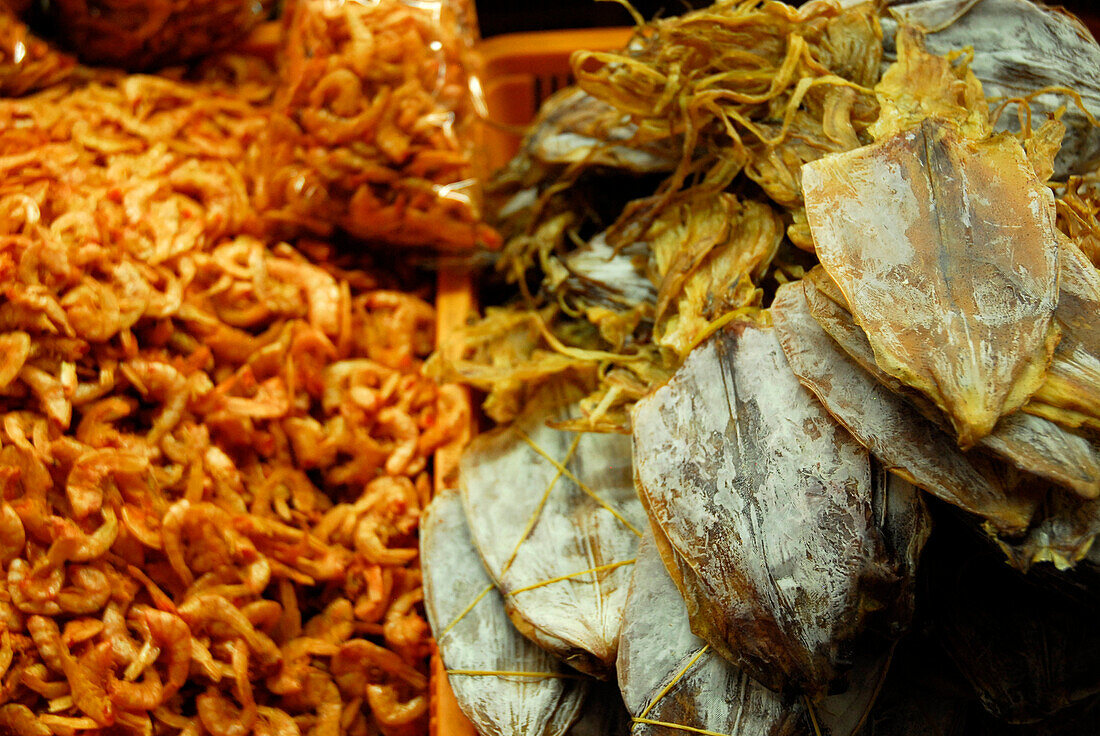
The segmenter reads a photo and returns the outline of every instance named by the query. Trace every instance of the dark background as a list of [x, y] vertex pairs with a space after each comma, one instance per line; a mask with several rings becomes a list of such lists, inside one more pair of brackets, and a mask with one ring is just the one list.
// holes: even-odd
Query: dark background
[[[521, 0], [476, 0], [482, 36], [487, 37], [512, 32], [572, 28], [631, 25], [631, 19], [626, 10], [616, 3], [593, 0], [555, 0], [551, 2], [533, 2]], [[634, 0], [633, 5], [647, 19], [660, 15], [665, 16], [682, 13], [688, 7], [704, 7], [710, 4], [709, 0]], [[1094, 35], [1100, 31], [1100, 0], [1066, 0], [1060, 4], [1090, 22]]]
[[[616, 2], [592, 0], [556, 0], [552, 2], [528, 2], [512, 0], [476, 0], [476, 4], [482, 36], [487, 37], [513, 32], [558, 29], [632, 25], [631, 17], [623, 7]], [[647, 19], [660, 15], [665, 16], [681, 13], [690, 6], [678, 0], [637, 0], [631, 4]], [[712, 3], [708, 0], [692, 0], [691, 7], [705, 7]]]

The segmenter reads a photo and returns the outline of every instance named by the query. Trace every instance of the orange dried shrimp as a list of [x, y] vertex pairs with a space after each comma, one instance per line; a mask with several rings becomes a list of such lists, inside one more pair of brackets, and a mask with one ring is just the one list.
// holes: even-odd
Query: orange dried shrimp
[[273, 216], [292, 227], [324, 235], [332, 222], [357, 237], [397, 243], [457, 249], [499, 245], [498, 234], [482, 223], [473, 179], [471, 150], [462, 141], [473, 115], [463, 63], [467, 43], [451, 5], [439, 2], [416, 3], [394, 0], [330, 2], [303, 0], [298, 4], [290, 26], [280, 91], [276, 100], [264, 194]]
[[87, 62], [112, 64], [131, 69], [146, 69], [188, 61], [227, 47], [267, 17], [273, 0], [145, 0], [136, 3], [131, 0], [52, 0], [49, 7], [55, 27], [82, 60]]
[[270, 94], [271, 70], [246, 57], [226, 57], [202, 69], [202, 82], [146, 76], [105, 76], [78, 86], [57, 86], [26, 98], [0, 100], [0, 590], [0, 732], [17, 734], [364, 735], [404, 736], [426, 730], [428, 630], [423, 618], [415, 536], [418, 514], [429, 494], [429, 457], [466, 422], [455, 387], [438, 386], [419, 374], [420, 361], [433, 347], [434, 310], [418, 296], [387, 288], [379, 275], [341, 267], [323, 243], [268, 243], [239, 166], [253, 155], [266, 121], [261, 105]]

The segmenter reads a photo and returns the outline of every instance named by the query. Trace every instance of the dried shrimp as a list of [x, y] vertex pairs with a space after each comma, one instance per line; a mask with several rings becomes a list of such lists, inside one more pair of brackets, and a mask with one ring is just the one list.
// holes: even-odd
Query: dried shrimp
[[280, 89], [275, 105], [263, 193], [275, 217], [288, 226], [323, 234], [334, 224], [359, 237], [396, 243], [466, 249], [478, 245], [495, 246], [500, 238], [480, 220], [480, 208], [468, 135], [473, 116], [465, 64], [470, 38], [464, 27], [470, 21], [454, 9], [461, 3], [407, 3], [402, 0], [333, 3], [304, 0], [298, 3], [290, 27]]
[[342, 263], [328, 243], [269, 241], [245, 171], [258, 152], [276, 76], [260, 58], [230, 55], [210, 60], [187, 78], [92, 72], [24, 98], [0, 100], [0, 489], [0, 731], [26, 736], [42, 734], [411, 734], [425, 731], [429, 631], [422, 615], [415, 526], [430, 491], [430, 454], [457, 434], [466, 421], [455, 387], [439, 386], [421, 375], [420, 363], [433, 347], [434, 313], [423, 292], [402, 291], [379, 273]]

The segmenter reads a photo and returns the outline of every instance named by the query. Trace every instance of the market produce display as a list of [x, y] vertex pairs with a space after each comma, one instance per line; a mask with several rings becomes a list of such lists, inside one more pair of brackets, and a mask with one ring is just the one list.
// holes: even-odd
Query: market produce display
[[276, 49], [249, 41], [256, 54], [227, 53], [155, 76], [81, 66], [33, 38], [14, 16], [4, 15], [4, 92], [0, 112], [0, 564], [0, 733], [33, 736], [53, 734], [385, 734], [399, 736], [427, 733], [430, 635], [423, 611], [416, 527], [432, 491], [432, 453], [464, 433], [469, 411], [461, 389], [425, 378], [420, 365], [434, 347], [436, 326], [431, 281], [413, 269], [346, 240], [276, 239], [276, 221], [264, 205], [262, 160], [280, 78]]
[[[622, 51], [574, 53], [574, 85], [547, 99], [517, 155], [489, 184], [503, 242], [484, 313], [428, 361], [429, 372], [482, 390], [484, 415], [497, 424], [468, 448], [457, 481], [466, 527], [488, 526], [485, 499], [514, 495], [523, 511], [497, 535], [470, 534], [484, 568], [477, 585], [448, 587], [448, 597], [501, 601], [516, 627], [491, 634], [499, 644], [518, 632], [574, 669], [510, 674], [486, 670], [480, 687], [467, 683], [471, 641], [455, 634], [461, 616], [432, 621], [441, 656], [461, 706], [488, 723], [524, 707], [516, 686], [559, 688], [561, 676], [616, 680], [636, 734], [896, 736], [923, 734], [1096, 734], [1100, 675], [1089, 618], [1098, 611], [1098, 378], [1096, 81], [1073, 60], [1096, 58], [1100, 46], [1072, 16], [1022, 0], [918, 0], [896, 4], [729, 2], [644, 24]], [[519, 530], [555, 529], [567, 560], [593, 503], [621, 510], [614, 474], [628, 461], [646, 517], [627, 559], [604, 556], [605, 535], [558, 571], [546, 545], [524, 587], [553, 590], [543, 601], [522, 601], [495, 559]], [[563, 619], [557, 603], [575, 595], [577, 612], [620, 587], [624, 568], [633, 576], [621, 607], [613, 678], [528, 623]], [[631, 440], [586, 459], [574, 450], [602, 436]], [[425, 546], [422, 560], [429, 577], [455, 564]], [[565, 734], [570, 727], [541, 717], [536, 733]], [[428, 513], [460, 514], [453, 494]], [[444, 605], [439, 590], [427, 589], [428, 606]]]
[[[1100, 46], [1071, 15], [1025, 0], [910, 0], [902, 2], [731, 0], [638, 26], [624, 49], [574, 53], [572, 83], [546, 100], [515, 158], [486, 181], [475, 134], [480, 101], [473, 4], [458, 0], [184, 1], [12, 0], [0, 6], [0, 733], [18, 736], [418, 736], [431, 732], [432, 699], [450, 690], [480, 735], [775, 736], [1095, 736], [1100, 726], [1100, 546], [1100, 89], [1090, 69]], [[427, 264], [482, 266], [485, 309], [442, 346]], [[453, 468], [434, 460], [469, 441], [472, 387], [487, 421]]]

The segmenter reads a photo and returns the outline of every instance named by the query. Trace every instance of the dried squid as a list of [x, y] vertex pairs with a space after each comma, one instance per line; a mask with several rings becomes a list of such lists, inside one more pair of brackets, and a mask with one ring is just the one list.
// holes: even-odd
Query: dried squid
[[[1071, 174], [1084, 174], [1100, 163], [1100, 132], [1093, 123], [1100, 112], [1100, 86], [1089, 70], [1100, 66], [1100, 45], [1078, 19], [1060, 9], [1027, 0], [919, 0], [915, 2], [891, 3], [891, 17], [884, 18], [884, 60], [893, 61], [897, 54], [894, 39], [899, 22], [924, 32], [926, 50], [941, 56], [964, 51], [971, 55], [969, 67], [982, 85], [985, 96], [999, 101], [998, 128], [1018, 132], [1028, 121], [1065, 108], [1059, 117], [1067, 132], [1053, 164], [1055, 178], [1062, 179]], [[1027, 99], [1027, 110], [1019, 110], [1019, 99]]]
[[[511, 302], [488, 312], [456, 339], [461, 349], [439, 352], [429, 367], [440, 379], [466, 381], [486, 391], [485, 411], [497, 423], [513, 421], [531, 395], [528, 386], [558, 375], [584, 373], [592, 384], [572, 428], [629, 433], [633, 403], [667, 380], [692, 347], [741, 310], [764, 306], [764, 284], [775, 269], [785, 231], [805, 249], [810, 241], [804, 216], [784, 217], [779, 208], [800, 208], [799, 167], [827, 153], [850, 150], [864, 143], [879, 108], [871, 88], [879, 77], [882, 35], [871, 3], [844, 9], [831, 2], [811, 2], [798, 9], [779, 2], [724, 0], [706, 8], [646, 24], [623, 50], [577, 53], [572, 60], [577, 86], [549, 99], [518, 154], [488, 186], [504, 245], [495, 268], [519, 292]], [[608, 268], [580, 273], [573, 254], [601, 252], [607, 244]], [[641, 276], [658, 294], [626, 303], [615, 276], [620, 274], [634, 295]]]
[[[946, 413], [964, 449], [972, 446], [991, 431], [1000, 417], [1022, 406], [1041, 385], [1059, 335], [1053, 316], [1057, 301], [1059, 256], [1052, 195], [1037, 175], [1021, 143], [1007, 135], [989, 137], [982, 118], [980, 90], [964, 109], [945, 92], [954, 85], [968, 90], [978, 84], [968, 71], [962, 79], [946, 60], [914, 49], [916, 41], [903, 34], [899, 39], [899, 61], [885, 75], [877, 90], [891, 104], [875, 124], [876, 144], [818, 160], [803, 167], [803, 191], [817, 255], [845, 297], [855, 321], [867, 335], [881, 370], [923, 393]], [[932, 90], [944, 90], [911, 100], [918, 78]]]
[[[1091, 441], [1039, 416], [1022, 411], [1001, 418], [990, 434], [980, 440], [979, 444], [1013, 463], [1022, 470], [1034, 473], [1073, 490], [1085, 498], [1095, 498], [1100, 492], [1100, 449]], [[844, 305], [842, 296], [822, 269], [814, 268], [803, 281], [802, 286], [810, 312], [821, 327], [859, 366], [881, 384], [904, 397], [925, 417], [947, 431], [948, 426], [938, 409], [916, 392], [882, 371], [875, 362], [873, 352], [864, 334], [854, 322]], [[1059, 305], [1060, 311], [1065, 304], [1064, 298]]]
[[[866, 450], [835, 421], [791, 372], [773, 329], [737, 323], [720, 331], [692, 352], [672, 380], [636, 406], [634, 428], [636, 483], [659, 536], [662, 554], [687, 603], [693, 629], [711, 646], [769, 688], [823, 693], [842, 675], [865, 624], [867, 612], [892, 600], [914, 569], [899, 562], [916, 554], [909, 544], [887, 546], [873, 512], [881, 476], [874, 475]], [[888, 615], [900, 630], [909, 616], [906, 611], [891, 610]], [[920, 515], [920, 500], [911, 491], [912, 505], [907, 513]], [[920, 524], [904, 525], [919, 536]]]
[[1017, 492], [1018, 480], [988, 457], [976, 452], [964, 453], [934, 423], [923, 418], [899, 396], [875, 381], [828, 336], [811, 314], [801, 282], [781, 286], [770, 310], [791, 369], [837, 419], [891, 471], [901, 474], [917, 486], [992, 523], [993, 527], [1009, 535], [1020, 534], [1028, 527], [1040, 500], [1037, 495]]
[[683, 358], [712, 330], [714, 321], [739, 309], [756, 305], [760, 301], [755, 284], [761, 281], [770, 266], [783, 237], [783, 224], [779, 215], [768, 205], [752, 201], [740, 201], [733, 194], [724, 193], [701, 193], [677, 202], [656, 219], [646, 236], [658, 287], [654, 318], [654, 342]]
[[626, 704], [635, 719], [634, 735], [661, 734], [665, 724], [737, 736], [779, 736], [801, 733], [804, 716], [798, 696], [777, 694], [756, 682], [692, 633], [684, 601], [664, 566], [656, 543], [650, 533], [641, 542], [626, 610], [621, 645], [618, 658], [618, 681]]
[[635, 724], [633, 732], [636, 736], [698, 730], [732, 736], [810, 736], [814, 722], [832, 736], [853, 736], [862, 724], [877, 693], [887, 664], [885, 657], [872, 657], [856, 666], [846, 690], [812, 701], [789, 694], [777, 694], [756, 682], [692, 633], [685, 604], [663, 564], [658, 546], [651, 533], [641, 541], [626, 610], [618, 666], [619, 685]]
[[584, 679], [550, 654], [521, 636], [509, 622], [500, 593], [496, 590], [482, 564], [470, 536], [460, 496], [455, 490], [439, 494], [427, 509], [421, 527], [421, 551], [425, 572], [425, 603], [449, 679], [461, 708], [485, 736], [533, 735], [538, 736], [561, 736], [578, 716], [588, 687]]
[[1055, 315], [1062, 334], [1046, 379], [1023, 410], [1047, 418], [1071, 429], [1081, 428], [1095, 435], [1100, 428], [1100, 331], [1094, 318], [1100, 306], [1100, 273], [1074, 241], [1062, 237], [1061, 242], [1061, 278], [1058, 308]]
[[533, 125], [531, 134], [525, 139], [523, 153], [508, 165], [516, 167], [538, 165], [546, 166], [575, 164], [616, 168], [644, 173], [670, 171], [675, 168], [678, 153], [675, 139], [664, 136], [653, 141], [645, 141], [637, 124], [623, 118], [621, 112], [612, 105], [577, 88], [568, 88], [541, 105], [538, 123]]
[[[604, 644], [617, 637], [616, 677], [637, 733], [913, 735], [998, 732], [996, 720], [1052, 719], [1041, 728], [1073, 727], [1092, 714], [1091, 640], [1062, 676], [1040, 671], [1068, 658], [1070, 602], [1056, 652], [1038, 653], [1046, 630], [1020, 613], [990, 626], [993, 654], [966, 649], [997, 611], [964, 595], [952, 604], [928, 588], [953, 577], [929, 568], [921, 586], [916, 569], [936, 511], [962, 525], [1000, 562], [1001, 573], [1046, 583], [1079, 565], [1082, 586], [1095, 571], [1100, 485], [1093, 322], [1100, 290], [1087, 239], [1096, 218], [1085, 180], [1051, 186], [1053, 173], [1086, 160], [1079, 150], [1057, 158], [1064, 131], [1080, 136], [1079, 119], [1019, 120], [1023, 134], [1005, 133], [1013, 107], [998, 120], [980, 85], [982, 51], [937, 56], [925, 50], [916, 30], [887, 24], [897, 61], [881, 74], [881, 6], [720, 2], [711, 8], [645, 26], [622, 51], [577, 54], [577, 86], [551, 99], [518, 156], [493, 185], [504, 248], [495, 265], [514, 297], [467, 328], [464, 345], [431, 367], [488, 391], [487, 414], [503, 426], [467, 455], [462, 482], [496, 490], [474, 506], [469, 484], [463, 487], [473, 536], [519, 630], [586, 671], [608, 676], [611, 663], [531, 624], [541, 614], [558, 626], [568, 618], [560, 600], [521, 608], [522, 596], [609, 568], [633, 575], [619, 630], [601, 622]], [[585, 466], [609, 465], [611, 477], [633, 452], [634, 481], [654, 534], [612, 560], [604, 554], [508, 582], [532, 527], [579, 507], [575, 499], [554, 509], [553, 484], [586, 476], [566, 462], [541, 462], [592, 441], [592, 432], [630, 433], [632, 444], [609, 442]], [[908, 2], [942, 44], [999, 2]], [[948, 628], [947, 642], [965, 675], [907, 689], [944, 660], [912, 654]], [[545, 423], [564, 432], [541, 454], [525, 438], [554, 432]], [[500, 465], [485, 450], [492, 443], [525, 460]], [[576, 388], [554, 403], [544, 397], [565, 378]], [[574, 527], [558, 523], [561, 547], [576, 548]], [[501, 482], [502, 477], [546, 475], [533, 495], [526, 481]], [[1011, 652], [1006, 630], [1021, 634], [1029, 652]], [[1039, 662], [1038, 675], [1010, 675], [1024, 661]], [[898, 672], [886, 680], [897, 640], [901, 639]], [[591, 596], [573, 617], [590, 619]]]
[[520, 631], [576, 668], [605, 678], [614, 666], [622, 612], [644, 515], [632, 483], [630, 438], [622, 435], [565, 432], [546, 425], [547, 417], [567, 418], [582, 394], [572, 386], [560, 383], [548, 384], [530, 405], [530, 411], [512, 425], [474, 439], [462, 457], [459, 481], [472, 537], [490, 574], [504, 596], [508, 613]]

